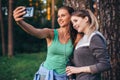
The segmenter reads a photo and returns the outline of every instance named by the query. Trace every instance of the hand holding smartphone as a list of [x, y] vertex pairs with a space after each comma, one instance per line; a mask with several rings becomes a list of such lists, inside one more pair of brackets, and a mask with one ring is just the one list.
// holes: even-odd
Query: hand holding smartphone
[[34, 7], [26, 7], [25, 12], [26, 10], [26, 14], [22, 16], [25, 17], [33, 17], [34, 13]]

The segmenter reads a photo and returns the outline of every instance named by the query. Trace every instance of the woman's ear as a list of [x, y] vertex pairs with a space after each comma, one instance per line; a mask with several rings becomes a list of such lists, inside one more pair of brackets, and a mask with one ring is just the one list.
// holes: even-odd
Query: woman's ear
[[88, 20], [88, 17], [85, 17], [84, 20], [86, 22], [88, 22], [89, 18]]

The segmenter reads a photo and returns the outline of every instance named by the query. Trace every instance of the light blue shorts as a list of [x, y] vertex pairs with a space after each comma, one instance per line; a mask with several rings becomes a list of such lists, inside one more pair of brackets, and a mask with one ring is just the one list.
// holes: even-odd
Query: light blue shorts
[[54, 80], [67, 80], [67, 75], [65, 74], [57, 74], [54, 70]]
[[42, 63], [38, 71], [36, 72], [33, 80], [67, 80], [67, 75], [65, 74], [58, 74], [53, 70], [49, 70], [44, 67]]

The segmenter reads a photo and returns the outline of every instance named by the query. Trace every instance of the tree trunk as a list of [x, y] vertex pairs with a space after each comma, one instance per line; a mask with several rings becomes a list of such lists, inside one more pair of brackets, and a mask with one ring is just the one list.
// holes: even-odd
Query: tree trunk
[[52, 21], [52, 28], [56, 27], [55, 26], [55, 2], [56, 1], [52, 0], [52, 15], [51, 13]]
[[100, 31], [103, 33], [107, 40], [108, 46], [108, 53], [110, 54], [111, 58], [110, 57], [111, 61], [112, 67], [111, 71], [104, 73], [103, 78], [102, 80], [120, 80], [120, 75], [119, 77], [120, 73], [120, 0], [99, 0], [99, 9], [100, 25]]
[[91, 0], [64, 0], [63, 6], [64, 5], [69, 6], [75, 9], [76, 10], [84, 9], [88, 7], [90, 7], [90, 5], [89, 5]]
[[5, 43], [4, 32], [4, 28], [2, 15], [2, 8], [1, 4], [2, 6], [1, 1], [3, 0], [0, 0], [0, 20], [1, 32], [2, 44], [2, 55], [4, 56], [6, 51], [5, 50]]
[[13, 56], [13, 33], [12, 35], [13, 30], [12, 19], [12, 15], [13, 11], [12, 13], [13, 9], [12, 7], [13, 3], [13, 0], [9, 0], [9, 7], [8, 20], [8, 56], [11, 57]]

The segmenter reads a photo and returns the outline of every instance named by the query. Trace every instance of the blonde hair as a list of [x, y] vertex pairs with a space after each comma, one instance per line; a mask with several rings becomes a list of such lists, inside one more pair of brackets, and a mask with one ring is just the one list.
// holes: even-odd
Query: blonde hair
[[94, 31], [98, 30], [99, 27], [97, 19], [94, 14], [93, 14], [91, 10], [87, 9], [88, 12], [91, 18], [91, 22], [89, 27], [89, 31], [90, 33]]

